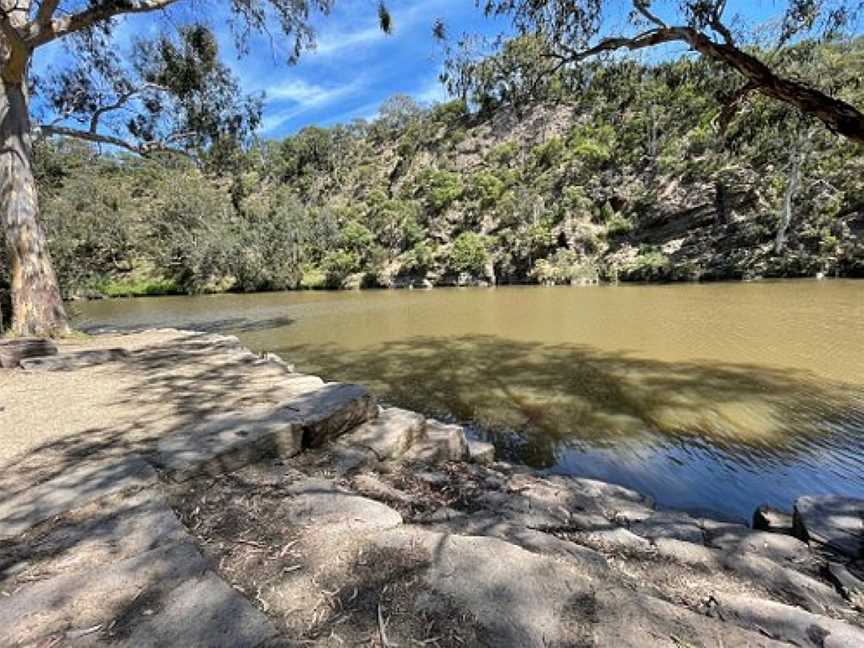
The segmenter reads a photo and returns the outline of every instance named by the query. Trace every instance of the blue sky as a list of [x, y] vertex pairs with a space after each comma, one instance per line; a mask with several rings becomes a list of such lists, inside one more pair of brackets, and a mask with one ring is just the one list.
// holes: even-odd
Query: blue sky
[[[318, 35], [318, 49], [304, 53], [297, 65], [287, 65], [285, 51], [265, 37], [253, 38], [247, 56], [237, 57], [226, 16], [218, 11], [210, 17], [211, 25], [219, 39], [225, 61], [234, 70], [247, 92], [266, 92], [266, 101], [260, 135], [266, 138], [280, 138], [310, 124], [327, 125], [362, 118], [374, 118], [382, 101], [395, 94], [407, 94], [424, 103], [444, 100], [446, 96], [437, 78], [441, 68], [441, 49], [432, 36], [432, 27], [437, 17], [444, 20], [452, 37], [464, 33], [498, 34], [506, 25], [485, 18], [472, 0], [387, 0], [394, 24], [393, 34], [385, 36], [378, 27], [376, 0], [337, 0], [335, 10], [329, 16], [316, 16], [313, 21]], [[133, 35], [153, 33], [184, 19], [182, 3], [167, 16], [140, 15], [127, 18], [115, 32], [118, 43], [129, 42]], [[731, 0], [728, 15], [739, 13], [763, 23], [785, 3], [775, 1]], [[64, 55], [60, 42], [37, 51], [34, 65], [37, 73], [48, 65], [62, 63]], [[623, 9], [617, 15], [614, 21], [622, 20], [626, 13]], [[622, 8], [630, 3], [618, 0]]]
[[[287, 42], [276, 43], [261, 35], [251, 40], [248, 54], [238, 57], [226, 15], [211, 17], [210, 23], [219, 40], [224, 60], [234, 71], [247, 93], [264, 91], [266, 96], [263, 119], [259, 134], [266, 138], [278, 138], [311, 124], [326, 125], [361, 118], [373, 118], [384, 100], [395, 94], [409, 95], [427, 104], [447, 98], [437, 78], [441, 68], [442, 51], [431, 34], [436, 18], [443, 18], [456, 31], [494, 33], [497, 25], [484, 17], [471, 0], [389, 0], [387, 4], [393, 18], [393, 33], [387, 36], [379, 29], [376, 0], [337, 0], [334, 10], [327, 16], [317, 16], [312, 20], [317, 33], [317, 48], [304, 53], [296, 65], [287, 65]], [[172, 9], [173, 14], [156, 19], [151, 15], [128, 16], [115, 31], [115, 42], [126, 43], [135, 35], [155, 34], [172, 22], [182, 22], [183, 15]], [[35, 53], [34, 68], [37, 74], [51, 65], [62, 65], [65, 55], [62, 43], [53, 43]]]

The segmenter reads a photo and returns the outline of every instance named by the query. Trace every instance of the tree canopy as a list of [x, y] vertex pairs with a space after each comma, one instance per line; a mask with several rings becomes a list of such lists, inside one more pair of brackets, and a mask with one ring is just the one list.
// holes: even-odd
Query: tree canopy
[[[542, 57], [532, 57], [532, 61], [543, 61], [530, 69], [523, 65], [519, 69], [524, 74], [520, 89], [524, 94], [543, 83], [542, 79], [597, 57], [608, 57], [620, 51], [630, 52], [677, 43], [735, 72], [737, 76], [727, 94], [727, 102], [732, 110], [753, 93], [757, 92], [789, 105], [853, 142], [864, 145], [864, 116], [858, 107], [831, 94], [829, 90], [777, 71], [774, 60], [776, 52], [788, 45], [803, 40], [839, 41], [851, 35], [859, 25], [864, 3], [860, 0], [837, 0], [831, 3], [808, 0], [788, 0], [776, 3], [780, 12], [776, 27], [767, 34], [744, 15], [731, 13], [726, 0], [632, 0], [622, 3], [605, 0], [477, 0], [487, 15], [508, 18], [517, 34], [522, 36], [522, 52], [514, 51], [512, 43], [502, 38], [491, 44], [501, 51], [496, 64], [513, 67], [526, 47], [542, 47]], [[448, 52], [448, 68], [442, 79], [458, 92], [487, 83], [496, 71], [490, 67], [487, 48], [477, 48], [474, 39], [464, 38]], [[436, 35], [446, 36], [444, 25], [436, 25]], [[622, 16], [622, 4], [629, 8]]]

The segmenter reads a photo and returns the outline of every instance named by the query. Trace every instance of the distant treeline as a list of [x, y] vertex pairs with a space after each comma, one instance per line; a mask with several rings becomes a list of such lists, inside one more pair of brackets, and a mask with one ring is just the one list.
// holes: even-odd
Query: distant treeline
[[[488, 75], [465, 90], [465, 99], [424, 108], [405, 96], [388, 100], [376, 120], [326, 128], [310, 127], [281, 141], [260, 141], [216, 167], [182, 160], [149, 160], [100, 152], [76, 142], [57, 140], [37, 144], [40, 197], [51, 249], [66, 296], [397, 285], [412, 283], [542, 282], [561, 283], [621, 279], [668, 280], [863, 272], [861, 234], [864, 205], [864, 157], [860, 150], [780, 104], [754, 94], [730, 111], [728, 99], [740, 82], [723, 69], [687, 58], [650, 67], [631, 62], [608, 62], [554, 75], [530, 93], [519, 87], [520, 66], [533, 65], [530, 41], [516, 41], [502, 52]], [[806, 81], [831, 84], [831, 92], [857, 105], [863, 105], [864, 42], [839, 46], [800, 45], [779, 55], [782, 69]]]

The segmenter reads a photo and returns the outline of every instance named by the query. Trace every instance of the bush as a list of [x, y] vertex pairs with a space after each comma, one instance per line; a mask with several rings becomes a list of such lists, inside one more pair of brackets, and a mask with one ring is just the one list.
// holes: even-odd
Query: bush
[[600, 209], [601, 218], [607, 229], [607, 233], [612, 236], [629, 233], [633, 228], [633, 224], [631, 220], [619, 212], [616, 212], [607, 200]]
[[596, 262], [592, 259], [580, 256], [576, 251], [560, 248], [550, 258], [538, 260], [534, 265], [529, 276], [539, 283], [557, 285], [577, 283], [596, 283], [599, 279], [599, 274]]
[[564, 151], [564, 146], [562, 141], [556, 137], [552, 137], [547, 141], [532, 148], [532, 156], [535, 165], [541, 168], [549, 169], [556, 165], [562, 159]]
[[424, 274], [431, 268], [435, 261], [436, 251], [435, 247], [429, 243], [422, 241], [415, 244], [413, 248], [404, 255], [402, 263], [402, 270], [406, 272], [411, 272], [419, 274]]
[[420, 186], [420, 192], [425, 198], [427, 205], [436, 213], [442, 212], [455, 202], [462, 198], [464, 191], [460, 176], [456, 173], [444, 170], [429, 169], [423, 172], [417, 179]]
[[346, 250], [337, 250], [327, 253], [322, 262], [322, 269], [326, 277], [325, 281], [328, 287], [337, 288], [342, 287], [348, 277], [360, 270], [360, 260], [357, 254]]
[[489, 250], [490, 244], [489, 237], [471, 232], [464, 232], [455, 239], [449, 257], [449, 265], [452, 270], [458, 273], [466, 273], [476, 276], [483, 276], [490, 259]]
[[476, 200], [481, 209], [490, 209], [496, 206], [504, 193], [506, 189], [505, 183], [494, 174], [486, 171], [475, 173], [471, 178], [470, 187], [468, 192], [471, 199]]

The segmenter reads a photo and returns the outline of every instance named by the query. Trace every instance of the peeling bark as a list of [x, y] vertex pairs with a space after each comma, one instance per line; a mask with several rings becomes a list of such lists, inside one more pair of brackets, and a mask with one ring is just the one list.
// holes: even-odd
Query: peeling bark
[[38, 198], [33, 173], [28, 100], [24, 83], [4, 80], [0, 94], [0, 139], [2, 146], [0, 153], [0, 218], [5, 236], [9, 259], [13, 314], [12, 333], [21, 336], [57, 336], [68, 332], [67, 318], [48, 250], [45, 232], [39, 220]]

